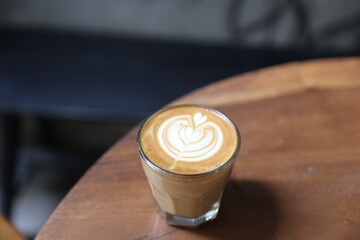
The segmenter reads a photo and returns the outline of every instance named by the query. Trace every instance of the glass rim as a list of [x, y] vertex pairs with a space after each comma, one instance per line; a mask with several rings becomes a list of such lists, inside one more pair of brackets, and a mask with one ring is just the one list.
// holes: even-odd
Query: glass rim
[[[136, 143], [137, 141], [137, 149], [140, 155], [141, 159], [153, 169], [158, 172], [165, 174], [165, 175], [177, 178], [195, 178], [204, 177], [213, 174], [222, 170], [230, 166], [237, 156], [239, 152], [241, 144], [241, 136], [239, 131], [237, 127], [231, 119], [223, 113], [211, 107], [206, 106], [198, 104], [182, 104], [178, 105], [171, 105], [165, 106], [161, 108], [143, 120], [137, 134]], [[143, 150], [141, 146], [140, 137], [143, 129], [147, 122], [159, 112], [173, 108], [186, 107], [186, 106], [193, 107], [198, 107], [207, 109], [213, 112], [218, 115], [230, 124], [234, 129], [236, 133], [237, 138], [237, 142], [236, 147], [233, 153], [229, 159], [225, 163], [218, 167], [210, 171], [202, 173], [192, 174], [183, 174], [179, 173], [171, 172], [160, 167], [153, 163], [146, 155]]]

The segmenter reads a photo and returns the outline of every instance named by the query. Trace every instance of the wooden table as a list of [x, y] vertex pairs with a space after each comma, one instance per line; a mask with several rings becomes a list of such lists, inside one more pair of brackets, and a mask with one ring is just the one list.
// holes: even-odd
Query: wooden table
[[217, 108], [232, 118], [242, 133], [242, 147], [230, 180], [225, 190], [222, 205], [217, 219], [194, 230], [190, 230], [167, 226], [155, 209], [135, 145], [137, 128], [135, 128], [103, 155], [74, 187], [61, 203], [37, 236], [36, 240], [74, 239], [78, 240], [105, 239], [270, 239], [360, 239], [360, 58], [348, 58], [346, 59], [331, 59], [281, 65], [233, 77], [199, 89], [174, 102], [173, 104], [188, 103], [204, 104]]

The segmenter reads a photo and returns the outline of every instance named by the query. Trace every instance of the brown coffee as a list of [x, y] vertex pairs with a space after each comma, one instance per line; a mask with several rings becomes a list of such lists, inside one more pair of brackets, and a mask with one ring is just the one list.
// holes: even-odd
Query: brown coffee
[[[154, 199], [164, 214], [189, 219], [196, 219], [212, 211], [215, 219], [219, 207], [222, 191], [231, 172], [234, 158], [238, 151], [240, 144], [240, 138], [236, 127], [227, 117], [215, 110], [207, 107], [192, 105], [184, 105], [162, 109], [149, 118], [143, 125], [139, 132], [138, 140], [139, 152], [143, 159], [142, 164], [150, 185]], [[167, 221], [177, 225], [176, 221]]]
[[164, 109], [152, 116], [144, 125], [141, 131], [140, 143], [144, 154], [153, 164], [166, 171], [182, 174], [199, 174], [211, 171], [226, 163], [231, 157], [235, 151], [238, 145], [238, 136], [235, 126], [221, 114], [207, 108], [196, 106], [182, 106]]

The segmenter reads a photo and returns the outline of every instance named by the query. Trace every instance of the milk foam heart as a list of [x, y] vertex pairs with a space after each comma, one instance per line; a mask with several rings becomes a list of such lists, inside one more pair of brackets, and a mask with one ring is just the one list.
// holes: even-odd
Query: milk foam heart
[[193, 115], [185, 115], [175, 116], [165, 121], [159, 128], [157, 136], [160, 147], [169, 155], [174, 159], [174, 164], [170, 169], [174, 168], [176, 161], [184, 161], [191, 162], [204, 160], [212, 156], [218, 152], [222, 145], [223, 141], [223, 135], [221, 129], [214, 122], [208, 121], [208, 117], [199, 112], [198, 112]]
[[209, 172], [222, 166], [231, 160], [240, 143], [240, 139], [235, 125], [226, 116], [211, 108], [193, 105], [184, 105], [168, 107], [160, 110], [147, 119], [140, 130], [138, 136], [140, 151], [152, 165], [169, 172], [188, 175]]

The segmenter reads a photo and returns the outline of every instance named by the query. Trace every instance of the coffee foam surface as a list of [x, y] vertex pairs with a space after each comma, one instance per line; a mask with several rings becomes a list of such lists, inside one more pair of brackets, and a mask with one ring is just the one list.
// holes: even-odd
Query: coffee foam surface
[[140, 142], [141, 148], [146, 157], [154, 164], [166, 171], [183, 174], [196, 174], [208, 172], [221, 166], [227, 162], [232, 156], [237, 147], [239, 139], [238, 138], [236, 127], [223, 116], [207, 108], [198, 106], [177, 106], [163, 109], [156, 113], [145, 122], [140, 133]]

